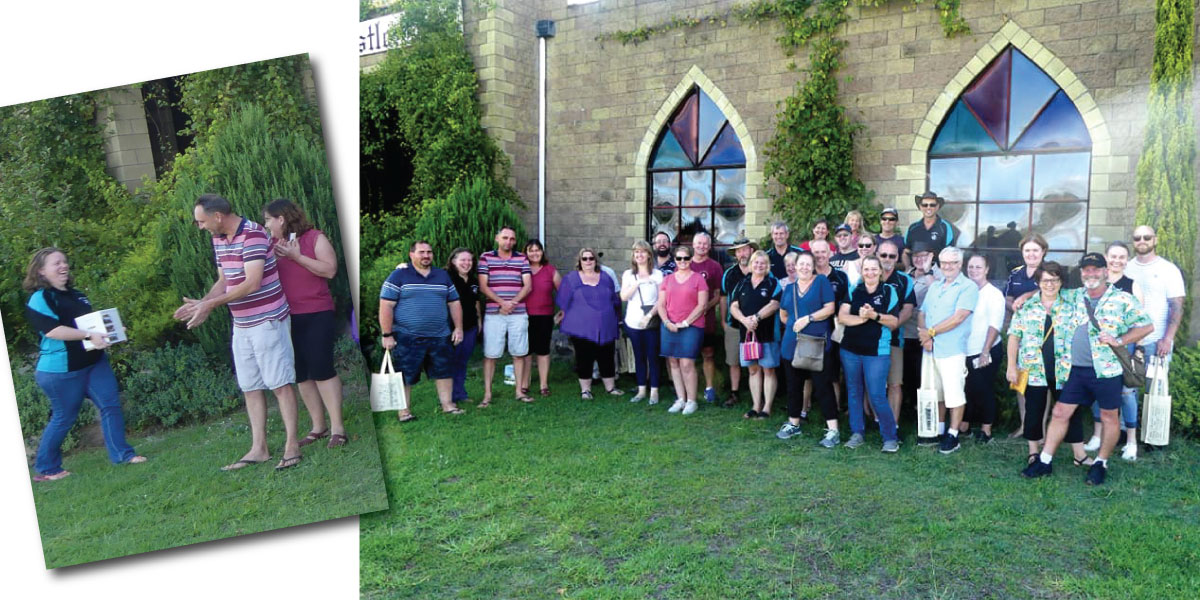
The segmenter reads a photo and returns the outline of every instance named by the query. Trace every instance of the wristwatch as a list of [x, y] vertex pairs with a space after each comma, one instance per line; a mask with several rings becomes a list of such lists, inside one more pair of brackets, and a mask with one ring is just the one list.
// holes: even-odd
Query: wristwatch
[[393, 337], [394, 333], [392, 332], [386, 332], [388, 333], [383, 333], [382, 336], [384, 338], [389, 338]]

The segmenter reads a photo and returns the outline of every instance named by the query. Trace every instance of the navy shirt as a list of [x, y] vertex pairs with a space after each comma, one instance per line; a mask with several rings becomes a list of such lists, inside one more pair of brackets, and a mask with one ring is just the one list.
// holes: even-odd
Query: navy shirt
[[657, 261], [657, 257], [655, 257], [656, 267], [664, 276], [672, 274], [677, 270], [677, 266], [673, 258], [669, 258], [666, 262], [660, 264]]
[[1022, 265], [1015, 268], [1011, 271], [1006, 284], [1004, 292], [1005, 297], [1010, 298], [1016, 298], [1026, 293], [1035, 291], [1039, 289], [1037, 282], [1031, 277], [1026, 274], [1026, 265]]
[[847, 301], [850, 287], [849, 279], [845, 272], [833, 268], [830, 273], [825, 275], [828, 278], [834, 294], [835, 307], [835, 311], [840, 310], [840, 306]]
[[[782, 288], [776, 278], [768, 273], [758, 285], [754, 285], [751, 276], [747, 276], [738, 284], [729, 300], [731, 306], [736, 302], [740, 311], [745, 317], [758, 312], [772, 301], [780, 301], [782, 296]], [[757, 341], [765, 343], [779, 340], [779, 327], [778, 310], [768, 318], [760, 320], [755, 332]], [[740, 339], [745, 342], [746, 334], [744, 327], [740, 322], [735, 320], [732, 325], [741, 331]]]
[[956, 245], [961, 235], [956, 227], [941, 217], [937, 217], [933, 227], [928, 229], [925, 227], [923, 219], [917, 221], [909, 226], [904, 239], [905, 246], [911, 248], [915, 242], [926, 242], [933, 251], [935, 262], [940, 251], [946, 247]]
[[383, 284], [380, 299], [396, 302], [393, 312], [393, 332], [419, 337], [445, 337], [450, 335], [448, 303], [460, 299], [450, 275], [445, 271], [436, 267], [431, 268], [427, 277], [414, 268], [395, 269]]
[[[840, 348], [863, 356], [885, 356], [890, 355], [892, 331], [872, 319], [858, 325], [846, 326]], [[860, 307], [869, 303], [880, 315], [887, 314], [898, 317], [901, 307], [901, 303], [895, 287], [882, 283], [873, 291], [868, 291], [865, 283], [860, 283], [851, 290], [849, 300], [850, 314], [858, 316]]]
[[61, 290], [51, 287], [38, 290], [31, 295], [26, 308], [26, 317], [29, 322], [39, 333], [41, 339], [39, 359], [36, 367], [38, 371], [60, 373], [75, 371], [88, 367], [100, 361], [104, 354], [101, 350], [86, 351], [81, 340], [66, 341], [49, 338], [45, 334], [60, 326], [76, 328], [75, 318], [96, 311], [82, 292], [73, 288]]
[[[915, 308], [917, 304], [915, 292], [915, 281], [912, 276], [899, 270], [894, 270], [891, 276], [886, 279], [884, 283], [895, 288], [900, 299], [901, 310], [905, 304], [911, 304]], [[898, 327], [893, 333], [891, 345], [896, 346], [902, 346], [901, 327]]]
[[803, 251], [797, 246], [789, 244], [786, 250], [783, 254], [778, 253], [773, 245], [767, 251], [767, 255], [770, 262], [770, 273], [779, 280], [787, 279], [786, 267], [784, 261], [786, 254], [794, 252], [798, 253]]

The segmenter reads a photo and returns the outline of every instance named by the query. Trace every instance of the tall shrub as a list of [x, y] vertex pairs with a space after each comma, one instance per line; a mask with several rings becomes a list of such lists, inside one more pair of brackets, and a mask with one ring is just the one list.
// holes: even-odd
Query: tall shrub
[[[1196, 139], [1191, 90], [1193, 75], [1194, 0], [1157, 0], [1155, 50], [1148, 102], [1148, 114], [1142, 153], [1137, 168], [1137, 194], [1136, 223], [1154, 226], [1158, 237], [1158, 253], [1179, 265], [1189, 290], [1194, 269], [1197, 220]], [[1185, 319], [1177, 334], [1177, 341], [1185, 342], [1192, 302], [1189, 294], [1185, 300]]]

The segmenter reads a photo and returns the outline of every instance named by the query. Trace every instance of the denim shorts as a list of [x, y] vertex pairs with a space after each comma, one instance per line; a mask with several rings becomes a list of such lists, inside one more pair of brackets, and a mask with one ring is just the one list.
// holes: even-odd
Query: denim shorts
[[1094, 401], [1103, 410], [1113, 410], [1121, 407], [1122, 399], [1123, 379], [1121, 375], [1107, 378], [1097, 377], [1094, 368], [1072, 366], [1068, 380], [1061, 391], [1058, 401], [1062, 403], [1083, 406], [1090, 406]]
[[454, 370], [453, 358], [454, 348], [448, 337], [417, 337], [403, 334], [396, 332], [396, 345], [393, 350], [394, 367], [403, 374], [405, 385], [414, 385], [419, 382], [422, 369], [429, 378], [436, 380], [452, 378]]
[[780, 365], [781, 342], [761, 342], [762, 350], [761, 358], [753, 361], [747, 361], [740, 358], [740, 346], [738, 357], [741, 366], [746, 367], [757, 365], [764, 368], [776, 368]]

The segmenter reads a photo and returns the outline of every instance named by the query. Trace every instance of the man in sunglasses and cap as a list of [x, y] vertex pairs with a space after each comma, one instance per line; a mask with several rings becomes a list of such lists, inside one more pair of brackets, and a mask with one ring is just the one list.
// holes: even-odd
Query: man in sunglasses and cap
[[880, 233], [874, 236], [876, 246], [877, 250], [885, 241], [892, 241], [898, 249], [901, 256], [901, 264], [903, 264], [903, 258], [906, 248], [903, 235], [897, 231], [899, 219], [899, 214], [898, 209], [891, 207], [886, 207], [881, 211], [880, 220]]
[[961, 236], [960, 232], [953, 224], [937, 215], [946, 200], [930, 190], [915, 197], [915, 202], [922, 215], [922, 219], [910, 225], [904, 239], [904, 243], [907, 248], [911, 248], [915, 242], [925, 242], [930, 248], [936, 258], [944, 247], [957, 245]]
[[1123, 369], [1112, 349], [1139, 342], [1153, 331], [1154, 325], [1135, 297], [1110, 285], [1107, 280], [1107, 261], [1101, 253], [1091, 252], [1084, 255], [1079, 263], [1083, 288], [1061, 291], [1060, 300], [1065, 302], [1069, 326], [1061, 334], [1070, 349], [1071, 369], [1054, 408], [1040, 456], [1020, 473], [1025, 477], [1032, 478], [1051, 475], [1053, 454], [1066, 434], [1069, 419], [1077, 408], [1088, 407], [1094, 402], [1100, 406], [1103, 425], [1103, 436], [1100, 449], [1084, 480], [1090, 485], [1101, 485], [1106, 479], [1107, 461], [1118, 441], [1119, 433], [1118, 411], [1122, 403]]

